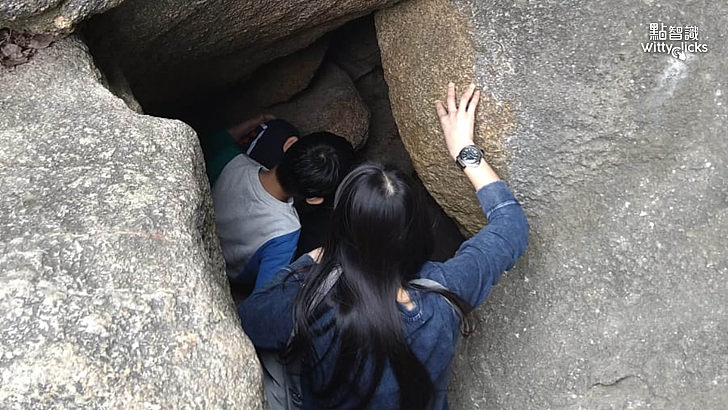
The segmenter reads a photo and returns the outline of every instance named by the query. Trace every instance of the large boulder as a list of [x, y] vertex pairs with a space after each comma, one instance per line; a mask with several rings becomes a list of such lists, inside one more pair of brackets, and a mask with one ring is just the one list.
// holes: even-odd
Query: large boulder
[[296, 126], [303, 136], [313, 132], [326, 131], [339, 135], [347, 139], [355, 148], [359, 148], [366, 142], [370, 115], [366, 105], [363, 101], [351, 79], [343, 70], [333, 63], [325, 63], [309, 87], [290, 101], [271, 107], [266, 110]]
[[213, 221], [210, 195], [199, 145], [193, 130], [181, 122], [138, 115], [105, 88], [85, 46], [73, 36], [40, 51], [29, 63], [0, 73], [0, 240], [0, 401], [3, 408], [262, 408], [259, 367], [253, 349], [242, 330], [231, 299]]
[[[472, 80], [484, 87], [486, 98], [478, 116], [478, 140], [523, 203], [532, 226], [529, 249], [515, 271], [504, 277], [478, 315], [479, 331], [462, 343], [454, 368], [451, 399], [454, 408], [679, 408], [684, 409], [723, 408], [728, 401], [728, 280], [728, 139], [728, 104], [726, 100], [728, 49], [727, 4], [713, 2], [687, 8], [675, 0], [658, 3], [621, 0], [584, 5], [555, 2], [507, 2], [455, 0], [424, 0], [403, 3], [377, 14], [378, 35], [395, 118], [419, 176], [443, 208], [471, 233], [483, 223], [472, 192], [457, 166], [446, 156], [433, 106], [450, 80], [462, 87]], [[643, 52], [642, 43], [649, 43], [650, 22], [699, 27], [699, 42], [707, 45], [708, 53], [667, 54]]]
[[350, 22], [337, 30], [333, 36], [331, 48], [328, 58], [344, 70], [351, 77], [353, 81], [357, 81], [363, 76], [371, 72], [381, 65], [380, 54], [377, 39], [373, 16], [369, 15]]
[[[471, 193], [472, 189], [460, 170], [447, 155], [437, 119], [434, 113], [434, 100], [443, 98], [442, 91], [449, 80], [462, 85], [475, 79], [475, 53], [472, 22], [457, 10], [456, 5], [447, 0], [427, 0], [407, 3], [377, 13], [376, 20], [385, 78], [389, 86], [392, 108], [402, 139], [424, 184], [449, 215], [458, 221], [465, 230], [472, 234], [485, 222], [482, 213]], [[488, 159], [497, 169], [501, 170], [505, 157], [502, 142], [515, 127], [515, 117], [509, 103], [485, 97], [481, 100], [478, 142], [486, 148]]]
[[264, 65], [254, 72], [250, 80], [237, 91], [239, 97], [246, 99], [258, 109], [285, 102], [291, 99], [309, 86], [320, 66], [328, 49], [329, 40], [325, 37], [308, 47], [286, 56], [277, 59]]
[[180, 113], [180, 117], [202, 135], [206, 135], [222, 128], [234, 125], [249, 119], [258, 114], [266, 111], [269, 107], [291, 100], [308, 87], [315, 76], [327, 52], [329, 43], [328, 37], [324, 36], [313, 44], [292, 54], [277, 59], [265, 64], [252, 73], [249, 79], [239, 86], [231, 87], [224, 92], [202, 101], [198, 101]]
[[306, 47], [324, 34], [352, 19], [394, 3], [398, 0], [349, 0], [332, 2], [320, 0], [281, 0], [265, 1], [211, 0], [193, 1], [163, 0], [150, 2], [146, 0], [126, 0], [119, 6], [89, 22], [87, 34], [102, 61], [113, 61], [123, 69], [136, 96], [148, 112], [168, 114], [179, 104], [215, 94], [239, 82], [264, 63]]

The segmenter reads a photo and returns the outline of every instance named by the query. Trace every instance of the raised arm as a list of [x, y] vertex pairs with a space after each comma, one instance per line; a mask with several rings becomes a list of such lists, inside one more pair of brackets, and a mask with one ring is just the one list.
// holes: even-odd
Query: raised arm
[[261, 113], [252, 118], [227, 128], [226, 130], [229, 134], [235, 141], [239, 145], [241, 144], [244, 137], [253, 130], [260, 124], [276, 118], [270, 114], [263, 114]]
[[436, 271], [443, 276], [432, 278], [440, 281], [453, 291], [475, 306], [483, 302], [503, 271], [511, 268], [526, 248], [528, 236], [528, 223], [520, 205], [505, 184], [497, 175], [478, 151], [472, 151], [475, 114], [481, 93], [471, 84], [461, 97], [457, 105], [454, 84], [449, 83], [447, 95], [447, 106], [440, 101], [436, 101], [436, 109], [440, 120], [449, 154], [454, 159], [459, 159], [464, 172], [476, 191], [476, 195], [489, 224], [483, 228], [472, 238], [463, 243], [454, 257], [438, 266]]
[[[436, 109], [444, 135], [448, 151], [453, 160], [457, 159], [463, 148], [474, 145], [474, 127], [475, 115], [480, 96], [480, 90], [476, 90], [476, 86], [472, 83], [461, 97], [458, 105], [456, 105], [455, 87], [454, 83], [449, 83], [447, 93], [447, 109], [441, 101], [436, 101]], [[484, 186], [500, 179], [483, 157], [478, 166], [466, 166], [464, 170], [465, 174], [477, 191]]]

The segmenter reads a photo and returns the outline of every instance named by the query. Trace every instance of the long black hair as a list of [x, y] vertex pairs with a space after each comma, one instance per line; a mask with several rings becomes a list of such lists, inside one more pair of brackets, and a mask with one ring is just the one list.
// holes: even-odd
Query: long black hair
[[[398, 383], [400, 408], [425, 409], [433, 394], [433, 385], [426, 368], [413, 353], [406, 342], [397, 297], [400, 288], [408, 288], [408, 282], [414, 279], [431, 252], [433, 235], [418, 189], [414, 189], [410, 179], [401, 171], [376, 164], [368, 163], [359, 166], [344, 178], [336, 193], [334, 210], [321, 261], [305, 277], [303, 286], [295, 301], [294, 314], [295, 320], [294, 337], [288, 347], [288, 355], [307, 354], [313, 375], [312, 388], [322, 405], [331, 408], [343, 406], [363, 409], [370, 402], [381, 380], [385, 367], [389, 364]], [[333, 330], [333, 336], [326, 351], [316, 351], [313, 341]], [[453, 300], [461, 306], [463, 300]]]

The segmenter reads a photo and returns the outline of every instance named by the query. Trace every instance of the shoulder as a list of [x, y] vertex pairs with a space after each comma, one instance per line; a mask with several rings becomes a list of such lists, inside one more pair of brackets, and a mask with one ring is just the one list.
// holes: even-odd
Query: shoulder
[[[425, 286], [435, 286], [440, 285], [451, 292], [458, 293], [449, 286], [449, 282], [441, 263], [439, 262], [428, 261], [421, 269], [419, 273], [419, 279], [423, 279], [436, 282], [433, 285], [425, 284]], [[433, 292], [419, 291], [418, 296], [421, 300], [424, 310], [430, 307], [441, 314], [444, 312], [449, 312], [444, 316], [450, 319], [454, 317], [448, 313], [453, 313], [458, 320], [457, 315], [445, 298], [445, 297]]]
[[243, 153], [237, 155], [232, 159], [228, 162], [222, 171], [221, 178], [227, 174], [233, 172], [237, 174], [241, 173], [250, 172], [257, 172], [262, 166], [254, 160], [247, 155]]
[[237, 166], [246, 167], [262, 167], [262, 165], [244, 153], [241, 153], [231, 160], [231, 163], [235, 163]]
[[213, 188], [214, 192], [216, 187], [218, 191], [223, 190], [227, 191], [233, 187], [237, 187], [241, 186], [240, 182], [241, 178], [249, 178], [249, 174], [256, 171], [261, 167], [256, 162], [246, 155], [241, 153], [232, 158], [223, 168]]
[[294, 240], [297, 241], [300, 234], [301, 226], [298, 216], [292, 206], [290, 208], [284, 207], [261, 207], [265, 204], [256, 204], [260, 207], [260, 213], [258, 216], [261, 233], [265, 233], [266, 237], [277, 242]]
[[444, 297], [438, 293], [418, 290], [409, 292], [415, 302], [416, 308], [410, 312], [403, 311], [403, 317], [407, 331], [408, 343], [413, 351], [423, 362], [428, 367], [442, 365], [431, 363], [433, 357], [447, 357], [451, 355], [458, 338], [459, 332], [460, 318], [457, 313]]
[[266, 198], [260, 205], [264, 207], [260, 212], [266, 216], [265, 218], [268, 222], [268, 230], [275, 236], [283, 236], [288, 235], [296, 231], [300, 232], [301, 226], [299, 217], [291, 199], [289, 202], [282, 202], [276, 199]]
[[273, 237], [266, 242], [261, 246], [261, 249], [264, 249], [268, 252], [273, 252], [283, 250], [281, 249], [294, 248], [295, 250], [300, 234], [300, 229], [297, 229], [290, 232], [277, 235]]

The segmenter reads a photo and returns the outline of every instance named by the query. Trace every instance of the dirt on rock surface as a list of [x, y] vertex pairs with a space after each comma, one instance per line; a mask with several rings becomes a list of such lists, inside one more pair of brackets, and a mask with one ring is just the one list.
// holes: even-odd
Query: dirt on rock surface
[[7, 28], [2, 28], [0, 31], [0, 64], [4, 67], [8, 68], [23, 64], [28, 62], [38, 50], [46, 48], [56, 40], [55, 36], [48, 34], [35, 34], [17, 31]]

